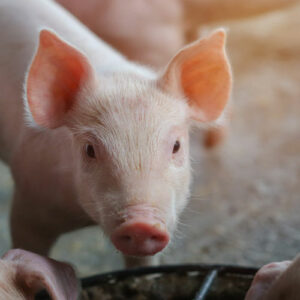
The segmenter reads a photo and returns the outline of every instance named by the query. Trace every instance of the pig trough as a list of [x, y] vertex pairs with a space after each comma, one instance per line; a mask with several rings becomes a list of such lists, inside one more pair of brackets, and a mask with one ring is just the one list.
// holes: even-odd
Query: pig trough
[[[125, 299], [140, 300], [147, 300], [145, 299], [157, 300], [243, 300], [257, 269], [246, 267], [219, 265], [192, 264], [190, 265], [178, 265], [140, 268], [113, 272], [97, 275], [81, 279], [82, 289], [81, 300], [121, 300]], [[41, 300], [49, 299], [45, 293], [41, 293], [36, 299]]]

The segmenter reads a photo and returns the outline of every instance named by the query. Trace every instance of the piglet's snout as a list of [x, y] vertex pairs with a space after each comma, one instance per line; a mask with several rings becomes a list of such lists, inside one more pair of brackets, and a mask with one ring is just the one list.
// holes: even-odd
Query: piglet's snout
[[169, 241], [169, 234], [163, 225], [159, 222], [155, 223], [139, 221], [132, 221], [130, 222], [126, 222], [119, 226], [112, 235], [111, 239], [116, 248], [126, 255], [139, 256], [146, 256], [153, 255], [165, 248]]

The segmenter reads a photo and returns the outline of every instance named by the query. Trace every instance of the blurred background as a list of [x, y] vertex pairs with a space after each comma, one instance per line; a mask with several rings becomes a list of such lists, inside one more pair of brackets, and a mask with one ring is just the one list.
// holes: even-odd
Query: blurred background
[[[162, 263], [219, 263], [258, 266], [271, 261], [291, 259], [300, 251], [300, 68], [300, 5], [295, 1], [260, 1], [261, 7], [237, 7], [237, 11], [229, 8], [237, 1], [229, 0], [222, 8], [223, 1], [203, 1], [200, 12], [195, 6], [198, 0], [187, 0], [187, 6], [169, 6], [156, 8], [138, 6], [128, 0], [128, 13], [118, 16], [115, 6], [102, 4], [101, 12], [106, 15], [95, 22], [86, 22], [88, 26], [131, 59], [150, 65], [158, 69], [184, 44], [219, 26], [225, 26], [228, 31], [227, 51], [233, 68], [234, 84], [232, 99], [232, 116], [227, 136], [223, 143], [215, 149], [208, 150], [203, 147], [202, 133], [197, 131], [192, 132], [192, 163], [194, 179], [191, 200], [182, 217], [178, 231], [172, 243], [162, 256]], [[64, 235], [57, 242], [51, 253], [53, 258], [69, 261], [75, 265], [81, 277], [123, 267], [121, 257], [96, 226]], [[10, 200], [13, 192], [13, 184], [8, 168], [0, 163], [0, 255], [10, 248], [9, 223]], [[89, 11], [76, 6], [68, 7], [70, 1], [59, 1], [85, 22]], [[149, 25], [142, 28], [139, 22]], [[127, 19], [136, 20], [129, 24]]]

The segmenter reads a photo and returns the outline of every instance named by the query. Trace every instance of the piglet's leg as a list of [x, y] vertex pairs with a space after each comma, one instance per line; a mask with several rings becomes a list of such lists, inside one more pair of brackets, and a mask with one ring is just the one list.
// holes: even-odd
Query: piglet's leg
[[226, 137], [227, 133], [227, 127], [218, 127], [214, 128], [211, 128], [204, 132], [204, 146], [209, 149], [212, 148], [213, 148], [219, 145], [223, 142]]
[[49, 253], [50, 249], [56, 240], [59, 235], [54, 232], [47, 225], [42, 223], [40, 219], [38, 208], [36, 207], [29, 206], [27, 200], [26, 202], [18, 192], [15, 193], [11, 211], [10, 222], [12, 240], [12, 244], [13, 248], [19, 248], [35, 252], [45, 256]]
[[126, 268], [131, 268], [147, 266], [151, 266], [158, 265], [159, 263], [159, 255], [151, 256], [141, 257], [125, 256], [124, 254], [123, 258], [124, 258]]
[[212, 148], [222, 145], [227, 136], [232, 118], [233, 114], [233, 108], [231, 104], [232, 103], [229, 103], [226, 108], [226, 112], [224, 114], [218, 122], [218, 125], [212, 126], [214, 127], [209, 128], [204, 131], [204, 138], [203, 143], [205, 147], [209, 149]]

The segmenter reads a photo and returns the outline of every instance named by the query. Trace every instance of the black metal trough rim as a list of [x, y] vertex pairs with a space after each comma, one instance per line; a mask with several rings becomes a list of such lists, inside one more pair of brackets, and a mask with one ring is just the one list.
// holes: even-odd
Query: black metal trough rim
[[81, 284], [82, 288], [86, 288], [97, 285], [101, 284], [106, 283], [113, 279], [116, 280], [121, 280], [128, 277], [138, 277], [146, 275], [162, 274], [175, 273], [194, 272], [198, 271], [199, 272], [208, 273], [214, 270], [218, 273], [218, 276], [226, 275], [226, 274], [254, 276], [258, 269], [259, 268], [252, 267], [232, 265], [214, 264], [176, 264], [174, 265], [165, 265], [145, 267], [134, 268], [125, 270], [113, 271], [87, 277], [81, 279]]
[[[113, 271], [87, 277], [85, 277], [80, 280], [82, 289], [91, 287], [106, 283], [112, 280], [118, 281], [130, 277], [139, 277], [147, 275], [176, 273], [199, 272], [203, 272], [206, 276], [196, 295], [195, 300], [205, 300], [209, 289], [216, 277], [229, 274], [236, 275], [254, 276], [258, 269], [259, 268], [233, 265], [213, 264], [174, 264], [172, 265], [165, 265], [135, 268], [124, 270]], [[46, 292], [42, 291], [35, 299], [41, 299], [39, 300], [49, 299]]]

